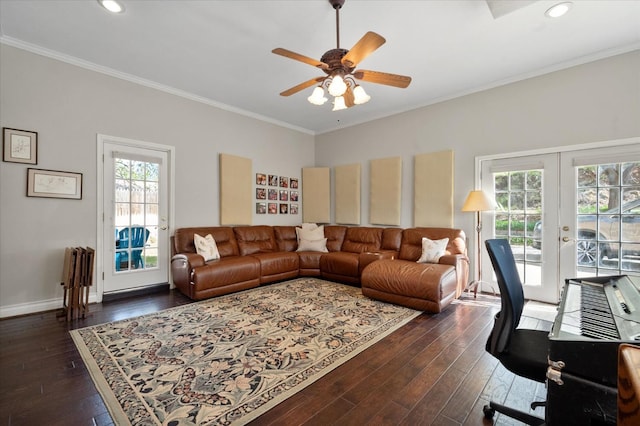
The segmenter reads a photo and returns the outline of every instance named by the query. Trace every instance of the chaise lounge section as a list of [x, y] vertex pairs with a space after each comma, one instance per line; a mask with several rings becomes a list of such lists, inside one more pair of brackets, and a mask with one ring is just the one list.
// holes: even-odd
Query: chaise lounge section
[[[304, 250], [307, 245], [299, 244], [295, 226], [194, 227], [177, 229], [173, 237], [173, 255], [171, 266], [174, 283], [179, 290], [193, 300], [200, 300], [301, 276], [319, 277], [352, 285], [361, 285], [366, 296], [430, 312], [439, 312], [465, 289], [468, 277], [468, 264], [464, 234], [462, 230], [442, 228], [413, 228], [409, 229], [328, 225], [322, 227], [324, 244], [311, 250]], [[437, 264], [417, 264], [413, 258], [417, 259], [421, 253], [421, 240], [423, 236], [451, 238], [446, 253]], [[203, 237], [211, 234], [221, 258], [207, 261], [197, 253], [194, 240], [196, 234]]]
[[[434, 313], [439, 312], [454, 299], [460, 296], [466, 287], [469, 273], [468, 258], [466, 254], [466, 238], [464, 232], [458, 229], [438, 228], [410, 228], [403, 231], [399, 255], [394, 259], [383, 259], [372, 263], [363, 270], [361, 279], [363, 295], [380, 300]], [[422, 253], [422, 238], [433, 240], [448, 239], [445, 254], [438, 259], [436, 263], [417, 263]]]

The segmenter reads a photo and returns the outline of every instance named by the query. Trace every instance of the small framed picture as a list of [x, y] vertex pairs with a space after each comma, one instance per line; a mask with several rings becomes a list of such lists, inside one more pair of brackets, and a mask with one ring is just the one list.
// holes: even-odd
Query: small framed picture
[[268, 199], [271, 200], [277, 200], [278, 198], [278, 190], [276, 189], [268, 189]]
[[260, 173], [256, 173], [256, 184], [259, 185], [266, 186], [267, 182], [267, 178], [266, 174]]
[[288, 188], [289, 180], [287, 177], [281, 176], [280, 175], [279, 182], [279, 186], [284, 188]]
[[298, 197], [299, 197], [298, 191], [290, 191], [290, 201], [298, 201]]
[[299, 185], [298, 178], [290, 178], [290, 188], [294, 189], [298, 189], [298, 183]]
[[290, 210], [289, 213], [293, 215], [294, 214], [298, 214], [299, 210], [299, 208], [298, 204], [293, 204], [293, 202], [290, 206]]
[[257, 204], [256, 202], [256, 213], [259, 214], [266, 214], [267, 208], [267, 207], [266, 203], [262, 202], [258, 202]]
[[82, 183], [83, 175], [80, 173], [46, 170], [30, 168], [27, 171], [27, 197], [34, 197], [57, 198], [75, 199], [82, 200]]
[[8, 162], [31, 164], [37, 164], [37, 132], [16, 129], [8, 128], [3, 128], [3, 161]]
[[278, 210], [278, 208], [277, 203], [268, 203], [268, 214], [277, 214]]
[[256, 199], [257, 199], [261, 200], [266, 199], [266, 194], [267, 192], [265, 188], [256, 188]]
[[278, 176], [276, 175], [270, 175], [269, 174], [268, 179], [269, 186], [278, 186]]
[[279, 213], [282, 214], [288, 214], [288, 204], [286, 203], [280, 203], [279, 206]]
[[288, 201], [288, 195], [289, 195], [287, 190], [280, 190], [279, 195], [279, 200], [282, 201]]

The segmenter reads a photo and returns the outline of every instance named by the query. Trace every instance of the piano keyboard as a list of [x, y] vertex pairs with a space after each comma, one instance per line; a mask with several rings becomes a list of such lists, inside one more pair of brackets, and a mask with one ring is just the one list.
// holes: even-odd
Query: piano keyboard
[[565, 288], [566, 296], [565, 294], [566, 302], [560, 330], [575, 335], [583, 336], [598, 339], [608, 339], [619, 340], [620, 336], [614, 319], [603, 287], [585, 284], [568, 283]]

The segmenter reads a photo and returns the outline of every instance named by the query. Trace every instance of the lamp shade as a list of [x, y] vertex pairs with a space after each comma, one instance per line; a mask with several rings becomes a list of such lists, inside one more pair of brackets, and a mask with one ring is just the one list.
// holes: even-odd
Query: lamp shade
[[488, 211], [494, 209], [495, 203], [481, 190], [472, 190], [468, 195], [462, 209], [463, 212], [471, 212]]

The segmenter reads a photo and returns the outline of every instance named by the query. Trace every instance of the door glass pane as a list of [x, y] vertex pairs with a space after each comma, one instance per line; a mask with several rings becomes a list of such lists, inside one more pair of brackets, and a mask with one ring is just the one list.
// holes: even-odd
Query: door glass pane
[[640, 213], [640, 162], [614, 163], [577, 167], [578, 197], [576, 254], [579, 274], [583, 276], [588, 275], [601, 275], [636, 274], [640, 273]]
[[509, 240], [522, 280], [524, 284], [537, 286], [541, 285], [542, 211], [542, 170], [518, 171], [494, 173], [494, 190], [496, 205], [496, 209], [494, 234], [496, 238], [504, 238]]
[[158, 187], [159, 175], [159, 164], [122, 158], [116, 158], [114, 162], [115, 216], [114, 214], [115, 241], [116, 248], [113, 263], [116, 273], [154, 268], [158, 268], [158, 231], [159, 191]]

